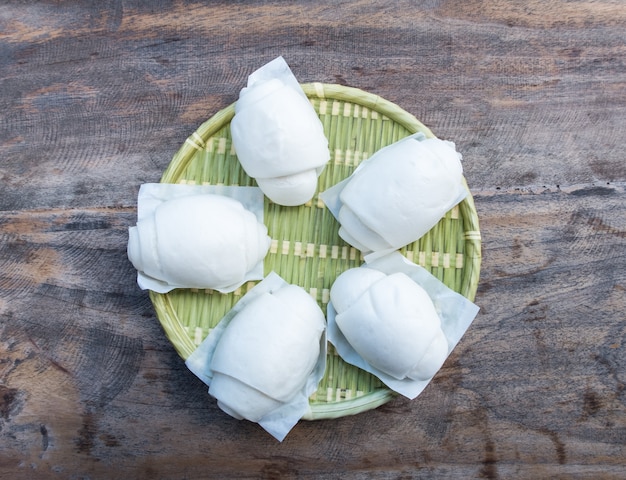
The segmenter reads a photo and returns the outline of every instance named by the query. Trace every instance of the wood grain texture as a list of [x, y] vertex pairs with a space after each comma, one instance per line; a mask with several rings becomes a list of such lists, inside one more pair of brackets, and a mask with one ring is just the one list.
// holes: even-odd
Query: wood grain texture
[[[184, 1], [24, 2], [8, 0], [0, 8], [0, 478], [338, 478], [551, 478], [620, 479], [626, 477], [626, 322], [626, 163], [623, 148], [626, 125], [626, 5], [620, 1], [472, 1], [430, 0], [423, 2], [190, 2]], [[249, 73], [277, 55], [284, 55], [299, 80], [346, 84], [383, 96], [417, 116], [440, 137], [454, 141], [464, 156], [464, 170], [478, 209], [483, 237], [483, 268], [476, 301], [482, 311], [433, 382], [415, 401], [398, 399], [371, 412], [337, 420], [299, 423], [281, 444], [255, 425], [236, 421], [221, 412], [165, 339], [146, 294], [135, 285], [135, 272], [126, 257], [127, 228], [136, 221], [136, 194], [140, 183], [157, 181], [183, 140], [206, 119], [235, 100]]]

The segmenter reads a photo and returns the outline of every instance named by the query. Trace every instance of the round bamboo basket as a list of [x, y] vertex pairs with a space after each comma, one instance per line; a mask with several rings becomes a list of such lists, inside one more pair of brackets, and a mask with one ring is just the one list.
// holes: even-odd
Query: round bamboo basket
[[[355, 88], [319, 83], [301, 85], [320, 118], [329, 142], [331, 158], [319, 179], [317, 192], [311, 201], [299, 207], [283, 207], [264, 199], [264, 221], [273, 242], [264, 264], [265, 274], [274, 271], [289, 282], [301, 286], [315, 298], [325, 313], [328, 304], [330, 287], [337, 276], [349, 268], [360, 266], [364, 262], [360, 252], [346, 244], [338, 235], [339, 225], [317, 195], [349, 176], [359, 163], [381, 148], [413, 133], [422, 132], [429, 138], [434, 134], [413, 116], [396, 105], [380, 97]], [[478, 283], [481, 259], [481, 241], [477, 214], [472, 197], [469, 193], [462, 202], [451, 210], [423, 238], [399, 250], [410, 260], [426, 268], [449, 287], [473, 301]], [[234, 103], [214, 115], [187, 138], [162, 176], [161, 182], [173, 183], [254, 186], [256, 182], [246, 175], [240, 166], [231, 141], [230, 122], [234, 115]], [[150, 297], [166, 335], [182, 358], [186, 359], [220, 320], [255, 283], [249, 282], [231, 294], [222, 294], [211, 290], [177, 289], [165, 294], [150, 293]], [[309, 400], [310, 410], [303, 418], [309, 420], [335, 418], [362, 412], [378, 407], [396, 396], [375, 377], [344, 362], [329, 343], [325, 375]]]

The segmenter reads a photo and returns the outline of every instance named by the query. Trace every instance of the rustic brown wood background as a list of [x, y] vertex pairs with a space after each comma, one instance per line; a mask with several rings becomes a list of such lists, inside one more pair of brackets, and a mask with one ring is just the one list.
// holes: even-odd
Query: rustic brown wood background
[[[318, 2], [36, 1], [2, 1], [0, 10], [0, 479], [98, 479], [291, 478], [626, 478], [626, 153], [626, 3], [620, 0], [566, 1], [459, 0]], [[374, 411], [334, 421], [302, 422], [280, 444], [254, 424], [233, 420], [222, 413], [175, 353], [162, 332], [146, 293], [136, 286], [135, 273], [126, 256], [127, 227], [135, 222], [136, 194], [140, 183], [157, 181], [183, 140], [216, 111], [234, 102], [250, 71], [283, 54], [299, 80], [346, 84], [381, 95], [417, 116], [439, 136], [456, 142], [479, 213], [483, 238], [483, 270], [476, 300], [482, 312], [429, 387], [414, 401], [398, 399]]]

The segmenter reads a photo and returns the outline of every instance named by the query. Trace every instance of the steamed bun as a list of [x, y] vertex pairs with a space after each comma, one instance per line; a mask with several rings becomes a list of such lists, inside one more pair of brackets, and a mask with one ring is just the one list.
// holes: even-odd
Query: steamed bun
[[247, 87], [243, 88], [235, 105], [235, 114], [230, 125], [233, 144], [241, 166], [248, 175], [256, 180], [259, 187], [269, 199], [280, 205], [293, 206], [304, 204], [313, 197], [317, 187], [317, 180], [330, 157], [328, 143], [320, 119], [283, 59], [279, 57], [261, 69], [267, 68], [267, 74], [251, 75]]
[[216, 398], [221, 409], [235, 418], [256, 422], [288, 402], [303, 390], [318, 360], [320, 353], [320, 340], [325, 328], [325, 317], [315, 300], [299, 286], [288, 285], [278, 290], [261, 294], [234, 316], [226, 328], [215, 349], [210, 365], [213, 375], [208, 392]]
[[184, 288], [208, 288], [231, 292], [244, 281], [248, 272], [263, 259], [268, 252], [271, 240], [264, 225], [237, 200], [216, 194], [199, 194], [170, 199], [157, 206], [152, 215], [139, 220], [136, 226], [129, 228], [128, 256], [134, 267], [145, 275], [169, 287]]
[[346, 241], [364, 253], [398, 249], [419, 239], [441, 219], [447, 211], [462, 200], [466, 194], [463, 182], [461, 156], [455, 149], [454, 144], [434, 138], [423, 139], [419, 134], [399, 141], [380, 150], [362, 164], [349, 178], [339, 196], [341, 204], [338, 214], [340, 225], [339, 235]]
[[441, 327], [441, 321], [429, 296], [425, 290], [403, 273], [385, 274], [376, 270], [365, 268], [353, 268], [342, 273], [331, 286], [330, 299], [336, 312], [335, 321], [345, 338], [359, 355], [374, 368], [396, 379], [426, 380], [432, 377], [442, 365], [448, 355], [448, 344]]

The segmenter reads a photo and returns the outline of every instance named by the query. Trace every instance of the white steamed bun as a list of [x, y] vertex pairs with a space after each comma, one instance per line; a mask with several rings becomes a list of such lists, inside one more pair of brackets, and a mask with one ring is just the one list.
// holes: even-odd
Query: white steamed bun
[[263, 293], [234, 316], [226, 328], [215, 349], [210, 365], [213, 375], [208, 392], [216, 398], [221, 409], [235, 418], [257, 422], [274, 410], [287, 403], [303, 389], [317, 362], [320, 354], [320, 340], [325, 328], [325, 317], [315, 300], [300, 287], [293, 285], [288, 285], [275, 291]]
[[376, 270], [367, 268], [353, 268], [342, 273], [331, 287], [330, 298], [336, 313], [335, 321], [344, 336], [358, 354], [374, 368], [396, 379], [428, 380], [439, 370], [448, 355], [448, 342], [441, 328], [441, 321], [429, 296], [425, 290], [403, 273], [395, 273], [388, 275]]
[[228, 197], [212, 194], [199, 194], [170, 199], [157, 206], [152, 215], [138, 221], [136, 226], [129, 229], [128, 256], [136, 269], [145, 275], [170, 286], [186, 288], [208, 288], [226, 291], [233, 290], [242, 283], [247, 273], [266, 256], [271, 241], [266, 228], [257, 218], [238, 201]]
[[435, 225], [445, 214], [466, 195], [462, 175], [461, 156], [455, 149], [454, 144], [434, 138], [424, 139], [413, 135], [380, 150], [358, 168], [349, 179], [340, 194], [341, 206], [337, 217], [341, 225], [339, 233], [342, 238], [355, 247], [365, 253], [397, 249], [417, 240]]
[[322, 124], [313, 107], [300, 88], [284, 60], [280, 57], [267, 65], [280, 71], [275, 77], [251, 77], [247, 87], [240, 92], [240, 97], [235, 106], [235, 114], [230, 125], [233, 144], [238, 158], [244, 171], [254, 179], [267, 197], [277, 204], [291, 206], [304, 204], [313, 197], [317, 187], [317, 179], [330, 157], [327, 139], [324, 134]]

